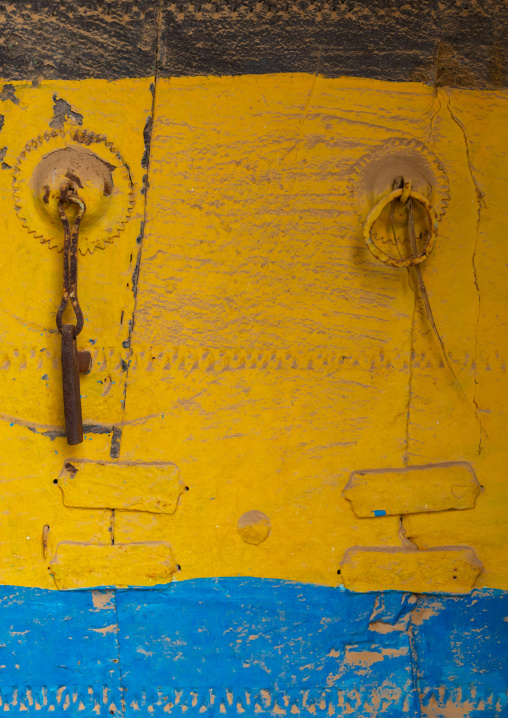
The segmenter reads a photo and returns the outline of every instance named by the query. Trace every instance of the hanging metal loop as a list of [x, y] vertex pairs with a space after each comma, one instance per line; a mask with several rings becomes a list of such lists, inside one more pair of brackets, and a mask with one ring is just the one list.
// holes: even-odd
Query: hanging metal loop
[[[77, 289], [78, 244], [79, 234], [79, 226], [86, 210], [86, 206], [83, 200], [75, 194], [69, 185], [65, 184], [61, 188], [60, 199], [58, 203], [58, 209], [64, 232], [63, 267], [63, 296], [56, 317], [56, 324], [59, 332], [62, 333], [63, 321], [63, 315], [70, 301], [76, 317], [76, 323], [73, 332], [75, 338], [82, 330], [84, 321], [78, 298]], [[64, 208], [69, 202], [78, 205], [78, 212], [71, 227], [70, 223]]]
[[[376, 258], [382, 262], [388, 265], [399, 268], [405, 268], [417, 265], [423, 262], [429, 255], [434, 247], [437, 238], [438, 226], [438, 220], [436, 212], [427, 198], [420, 194], [405, 186], [401, 188], [396, 189], [384, 197], [371, 211], [368, 216], [364, 226], [363, 236], [367, 247]], [[429, 222], [430, 228], [429, 235], [425, 247], [420, 253], [416, 253], [407, 258], [394, 258], [385, 253], [376, 245], [372, 239], [372, 229], [384, 208], [396, 199], [405, 197], [406, 201], [414, 200], [422, 206], [426, 212]]]

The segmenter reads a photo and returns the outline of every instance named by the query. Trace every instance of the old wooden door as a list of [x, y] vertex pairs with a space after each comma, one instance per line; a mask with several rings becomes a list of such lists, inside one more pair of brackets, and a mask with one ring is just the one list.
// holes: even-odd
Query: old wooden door
[[[397, 4], [393, 2], [105, 2], [2, 4], [0, 119], [2, 248], [0, 380], [1, 503], [0, 590], [0, 710], [13, 713], [229, 715], [507, 716], [508, 671], [506, 365], [508, 345], [507, 97], [505, 67], [506, 9], [494, 1]], [[57, 208], [62, 180], [87, 204], [79, 235], [79, 299], [85, 322], [77, 346], [91, 352], [92, 370], [80, 378], [84, 442], [68, 446], [65, 434], [59, 333], [55, 321], [62, 293], [64, 235]], [[412, 265], [411, 215], [420, 258], [436, 220], [436, 245], [417, 269]], [[365, 229], [369, 212], [386, 200], [381, 217]]]

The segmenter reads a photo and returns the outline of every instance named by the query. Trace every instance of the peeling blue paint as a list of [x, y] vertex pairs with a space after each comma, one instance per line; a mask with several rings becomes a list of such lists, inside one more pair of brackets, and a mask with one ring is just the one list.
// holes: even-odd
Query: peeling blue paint
[[488, 589], [483, 589], [466, 596], [419, 596], [412, 619], [412, 631], [417, 661], [418, 680], [423, 705], [434, 707], [436, 715], [450, 715], [452, 705], [465, 705], [467, 718], [485, 718], [489, 716], [508, 716], [508, 592]]
[[417, 718], [421, 715], [420, 703], [442, 716], [450, 705], [466, 705], [470, 718], [508, 715], [508, 592], [481, 589], [468, 596], [417, 596], [399, 592], [356, 594], [333, 588], [266, 579], [219, 578], [176, 582], [162, 589], [133, 589], [61, 592], [19, 587], [0, 586], [0, 711], [59, 712], [88, 716], [143, 713], [200, 715], [242, 714], [299, 715]]

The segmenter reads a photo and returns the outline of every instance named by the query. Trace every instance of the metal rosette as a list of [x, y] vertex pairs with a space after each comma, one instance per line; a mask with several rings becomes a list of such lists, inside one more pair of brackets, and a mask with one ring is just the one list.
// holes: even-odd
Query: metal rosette
[[[450, 190], [448, 178], [442, 164], [433, 152], [423, 143], [415, 139], [391, 138], [357, 161], [350, 176], [349, 185], [355, 211], [363, 224], [374, 207], [394, 190], [393, 181], [403, 177], [411, 180], [412, 190], [422, 196], [432, 207], [439, 219], [444, 215], [450, 199]], [[386, 206], [373, 227], [372, 234], [373, 241], [385, 255], [391, 254], [396, 261], [409, 255], [409, 242], [407, 232], [407, 215], [403, 207], [399, 204], [391, 215], [391, 207]], [[417, 212], [415, 219], [420, 245], [425, 245], [432, 228], [428, 223], [424, 209], [416, 207]]]
[[103, 249], [119, 237], [132, 213], [135, 203], [135, 193], [128, 166], [119, 151], [105, 136], [89, 130], [68, 130], [47, 132], [28, 142], [18, 158], [13, 173], [13, 189], [16, 212], [24, 227], [37, 239], [60, 252], [63, 248], [64, 238], [62, 225], [57, 208], [62, 183], [67, 181], [85, 202], [87, 210], [80, 227], [79, 250], [83, 255], [98, 248]]

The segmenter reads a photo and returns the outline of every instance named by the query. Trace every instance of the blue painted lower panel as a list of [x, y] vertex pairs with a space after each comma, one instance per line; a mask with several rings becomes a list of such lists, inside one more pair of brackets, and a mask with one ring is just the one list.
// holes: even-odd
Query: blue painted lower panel
[[358, 718], [446, 716], [461, 706], [468, 717], [508, 716], [508, 592], [480, 590], [469, 596], [414, 596], [402, 593], [356, 594], [333, 588], [265, 579], [227, 578], [177, 582], [163, 589], [143, 589], [60, 592], [18, 587], [0, 587], [0, 711], [63, 712], [85, 716], [148, 713], [206, 716], [228, 714], [354, 716]]
[[411, 627], [418, 666], [418, 681], [423, 705], [437, 712], [428, 715], [463, 715], [452, 711], [453, 706], [462, 706], [466, 718], [508, 716], [508, 592], [484, 589], [475, 591], [470, 595], [462, 597], [437, 595], [419, 597], [417, 607], [412, 616]]

